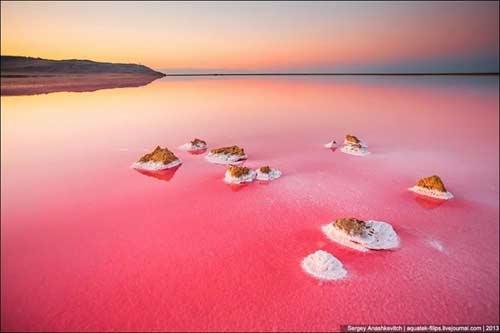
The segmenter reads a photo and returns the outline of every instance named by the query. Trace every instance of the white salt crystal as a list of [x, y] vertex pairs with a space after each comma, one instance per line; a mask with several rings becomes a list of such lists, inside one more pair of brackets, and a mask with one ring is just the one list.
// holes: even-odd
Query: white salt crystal
[[365, 148], [367, 147], [361, 147], [361, 148], [346, 144], [339, 150], [344, 153], [356, 156], [365, 156], [369, 154], [371, 153]]
[[259, 180], [265, 181], [269, 181], [274, 180], [280, 177], [282, 174], [280, 170], [273, 168], [270, 169], [272, 170], [268, 173], [265, 173], [260, 170], [260, 169], [261, 168], [257, 169], [257, 174], [256, 178]]
[[335, 140], [331, 141], [323, 145], [326, 148], [331, 149], [337, 147], [337, 144]]
[[227, 154], [221, 154], [223, 153], [216, 154], [209, 152], [205, 157], [206, 160], [211, 163], [220, 164], [235, 164], [242, 163], [242, 160], [248, 159], [246, 154], [242, 156], [241, 155]]
[[207, 149], [207, 145], [202, 143], [198, 143], [194, 145], [190, 142], [188, 142], [178, 147], [178, 149], [185, 151], [191, 152], [196, 151]]
[[411, 191], [418, 194], [430, 197], [437, 199], [446, 200], [448, 200], [454, 197], [452, 193], [448, 192], [443, 192], [435, 189], [431, 189], [415, 185], [416, 186], [414, 186], [408, 189]]
[[314, 277], [324, 280], [335, 280], [340, 279], [346, 276], [347, 272], [344, 268], [342, 263], [335, 257], [331, 254], [323, 250], [319, 250], [309, 255], [302, 260], [301, 265], [304, 271]]
[[254, 170], [250, 170], [249, 173], [239, 176], [241, 177], [236, 177], [232, 176], [229, 170], [226, 170], [224, 178], [225, 183], [234, 184], [249, 183], [253, 181], [256, 177], [256, 173]]
[[143, 170], [154, 171], [163, 170], [175, 167], [181, 164], [182, 163], [180, 159], [178, 159], [166, 164], [162, 162], [156, 162], [152, 161], [144, 162], [137, 162], [133, 163], [131, 167], [135, 169], [139, 169]]

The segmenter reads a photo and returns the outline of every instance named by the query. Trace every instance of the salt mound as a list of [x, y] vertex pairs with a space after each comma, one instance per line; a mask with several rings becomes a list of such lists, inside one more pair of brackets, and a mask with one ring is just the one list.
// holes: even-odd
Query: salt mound
[[173, 154], [168, 148], [162, 148], [158, 146], [150, 153], [148, 153], [141, 157], [136, 163], [132, 164], [132, 168], [151, 171], [162, 170], [172, 168], [177, 166], [181, 164], [180, 159]]
[[229, 146], [231, 147], [226, 147], [214, 149], [211, 150], [205, 157], [206, 160], [212, 163], [221, 164], [235, 164], [236, 162], [240, 162], [248, 158], [243, 149], [237, 146]]
[[225, 165], [242, 163], [245, 158], [246, 160], [246, 154], [244, 158], [238, 155], [217, 154], [214, 154], [210, 152], [205, 157], [206, 160], [211, 163], [220, 164], [225, 164]]
[[323, 145], [326, 148], [331, 149], [337, 147], [337, 144], [335, 140], [333, 140]]
[[351, 234], [337, 227], [334, 222], [325, 225], [321, 228], [323, 232], [330, 240], [350, 248], [360, 251], [391, 249], [399, 247], [400, 241], [396, 233], [390, 224], [380, 221], [370, 220], [365, 222], [365, 232]]
[[344, 153], [356, 156], [365, 156], [371, 153], [365, 147], [358, 145], [354, 145], [346, 144], [339, 150]]
[[184, 144], [178, 147], [178, 149], [191, 152], [196, 151], [207, 149], [207, 143], [204, 141], [197, 138], [194, 139], [194, 140]]
[[358, 145], [364, 148], [366, 148], [368, 147], [365, 143], [355, 136], [353, 135], [347, 134], [345, 137], [344, 141], [344, 145]]
[[447, 190], [443, 182], [440, 177], [436, 175], [431, 176], [422, 178], [418, 180], [416, 185], [408, 189], [418, 194], [438, 199], [443, 200], [447, 200], [453, 198], [453, 195], [449, 192]]
[[136, 162], [132, 164], [132, 168], [137, 169], [151, 171], [155, 171], [168, 169], [173, 168], [181, 164], [181, 159], [180, 161], [179, 159], [174, 161], [167, 164], [163, 164], [162, 162], [156, 162], [152, 161], [144, 162]]
[[258, 169], [256, 178], [259, 180], [265, 181], [269, 181], [274, 180], [280, 177], [282, 174], [280, 170], [274, 168], [270, 168], [266, 166]]
[[225, 182], [231, 184], [236, 184], [247, 183], [251, 182], [255, 179], [256, 175], [255, 171], [245, 167], [235, 166], [236, 165], [231, 165], [226, 171], [224, 179]]
[[329, 253], [323, 250], [319, 250], [309, 255], [302, 260], [301, 266], [305, 272], [316, 278], [326, 280], [335, 280], [343, 278], [347, 275], [347, 271], [343, 268], [343, 264], [335, 257]]
[[415, 193], [437, 199], [444, 200], [448, 200], [454, 198], [453, 194], [447, 191], [448, 192], [442, 192], [438, 190], [434, 189], [431, 189], [415, 185], [415, 186], [412, 187], [407, 190], [409, 190]]
[[343, 147], [341, 148], [341, 152], [352, 155], [357, 156], [365, 156], [369, 154], [368, 150], [367, 149], [368, 146], [362, 141], [355, 136], [349, 134], [345, 136], [344, 143]]

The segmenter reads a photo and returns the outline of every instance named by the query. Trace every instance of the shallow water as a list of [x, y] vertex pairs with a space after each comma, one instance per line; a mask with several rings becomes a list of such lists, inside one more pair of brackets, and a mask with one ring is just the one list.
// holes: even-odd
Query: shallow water
[[[62, 93], [1, 98], [1, 207], [1, 330], [303, 330], [337, 330], [341, 324], [391, 323], [499, 323], [499, 126], [498, 77], [336, 78], [220, 78], [158, 80], [144, 87], [103, 90], [89, 93]], [[321, 233], [321, 225], [344, 215], [390, 222], [402, 240], [400, 250], [359, 253], [331, 242]], [[284, 175], [273, 182], [234, 186], [223, 183], [225, 166], [207, 163], [203, 156], [173, 149], [195, 137], [206, 140], [210, 148], [236, 144], [244, 148], [250, 159], [244, 165], [278, 167]], [[302, 272], [300, 260], [321, 248], [340, 259], [348, 273], [346, 279], [323, 283]], [[141, 173], [128, 166], [159, 144], [171, 148], [184, 163], [178, 168], [161, 174]], [[455, 198], [442, 204], [419, 198], [407, 190], [419, 177], [439, 174]], [[362, 158], [322, 147], [333, 138], [339, 141], [348, 133], [356, 135], [368, 144], [371, 154]]]

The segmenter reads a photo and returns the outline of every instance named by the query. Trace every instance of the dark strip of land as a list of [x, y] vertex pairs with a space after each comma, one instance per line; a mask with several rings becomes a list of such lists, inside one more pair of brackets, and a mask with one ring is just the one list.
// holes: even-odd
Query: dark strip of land
[[148, 84], [156, 79], [164, 76], [162, 72], [155, 71], [143, 65], [135, 64], [109, 63], [75, 59], [67, 60], [51, 60], [39, 58], [16, 56], [1, 56], [0, 60], [1, 68], [1, 95], [29, 95], [56, 92], [80, 92], [123, 87], [136, 87]]
[[151, 76], [162, 77], [164, 74], [140, 64], [99, 62], [88, 60], [71, 59], [69, 60], [53, 60], [38, 58], [19, 56], [1, 56], [0, 60], [2, 76], [9, 75], [25, 75], [30, 76], [47, 74], [45, 75], [78, 74], [101, 74], [105, 73], [124, 74], [150, 75]]

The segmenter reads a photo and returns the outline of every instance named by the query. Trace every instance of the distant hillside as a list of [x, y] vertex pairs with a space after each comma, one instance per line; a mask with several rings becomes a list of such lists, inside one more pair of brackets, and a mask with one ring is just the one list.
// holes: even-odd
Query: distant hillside
[[126, 74], [136, 74], [160, 77], [165, 75], [163, 73], [155, 71], [143, 65], [133, 64], [110, 63], [98, 62], [87, 60], [78, 60], [74, 59], [64, 60], [50, 60], [37, 58], [18, 56], [1, 56], [0, 61], [2, 76], [19, 75], [18, 77], [28, 76], [45, 75], [76, 74], [109, 74], [113, 73]]
[[134, 64], [105, 63], [86, 60], [50, 60], [38, 58], [15, 56], [0, 56], [1, 78], [0, 95], [25, 95], [42, 94], [56, 92], [86, 92], [102, 89], [143, 86], [166, 75], [142, 65]]

